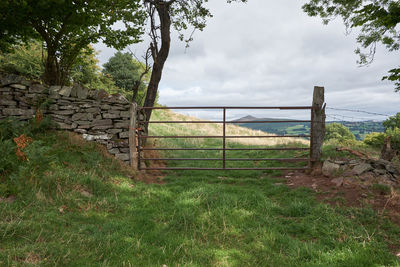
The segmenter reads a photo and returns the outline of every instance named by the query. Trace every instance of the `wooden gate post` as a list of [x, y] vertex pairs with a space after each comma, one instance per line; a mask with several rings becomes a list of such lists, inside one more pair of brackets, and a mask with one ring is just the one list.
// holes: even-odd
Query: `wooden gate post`
[[137, 136], [136, 132], [137, 124], [137, 113], [138, 115], [137, 108], [137, 103], [131, 103], [130, 114], [129, 135], [129, 139], [130, 159], [130, 165], [136, 170], [138, 170], [138, 159], [137, 140]]
[[312, 115], [311, 124], [311, 150], [310, 148], [311, 167], [315, 167], [320, 160], [322, 155], [322, 147], [325, 135], [325, 118], [326, 120], [325, 109], [326, 105], [324, 102], [324, 87], [314, 86], [313, 99], [312, 108], [313, 106], [311, 117]]

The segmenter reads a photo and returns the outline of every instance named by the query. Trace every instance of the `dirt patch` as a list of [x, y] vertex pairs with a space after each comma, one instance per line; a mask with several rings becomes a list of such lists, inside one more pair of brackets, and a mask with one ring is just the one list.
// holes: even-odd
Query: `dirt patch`
[[[162, 171], [156, 170], [153, 170], [149, 171], [139, 171], [135, 177], [133, 178], [136, 180], [141, 181], [147, 184], [165, 184], [165, 181], [162, 179], [166, 176], [165, 175]], [[166, 167], [166, 163], [163, 161], [148, 161], [147, 163], [146, 161], [147, 168], [162, 168]], [[145, 158], [162, 158], [162, 157], [158, 151], [148, 150], [147, 150], [143, 153]]]
[[285, 174], [286, 184], [292, 188], [305, 187], [310, 188], [317, 193], [317, 199], [335, 206], [362, 207], [371, 207], [379, 214], [390, 219], [397, 224], [400, 224], [400, 196], [397, 191], [388, 187], [376, 186], [368, 186], [361, 184], [356, 180], [352, 180], [347, 177], [328, 178], [324, 176], [314, 176], [301, 172], [287, 172]]

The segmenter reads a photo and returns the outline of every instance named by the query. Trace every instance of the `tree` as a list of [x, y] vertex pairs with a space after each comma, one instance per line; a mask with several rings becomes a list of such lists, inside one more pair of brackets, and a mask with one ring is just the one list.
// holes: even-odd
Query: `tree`
[[[202, 30], [206, 27], [206, 19], [212, 16], [209, 10], [205, 6], [206, 0], [143, 0], [144, 5], [146, 10], [149, 23], [149, 34], [151, 41], [148, 49], [144, 57], [147, 68], [149, 59], [152, 59], [152, 71], [146, 94], [144, 105], [150, 107], [154, 106], [157, 97], [158, 87], [162, 77], [162, 72], [170, 51], [171, 33], [171, 27], [178, 31], [180, 40], [185, 41], [187, 44], [193, 40], [193, 33], [197, 30]], [[150, 120], [152, 109], [145, 109], [146, 120]], [[227, 0], [228, 3], [235, 2], [245, 2], [248, 0]], [[189, 35], [185, 40], [184, 32], [188, 30], [192, 28]], [[147, 132], [147, 124], [144, 130]]]
[[[145, 18], [140, 0], [93, 0], [89, 1], [79, 0], [74, 1], [62, 0], [53, 1], [43, 0], [5, 0], [0, 2], [0, 48], [4, 51], [9, 49], [11, 45], [35, 39], [44, 41], [47, 54], [45, 66], [44, 81], [51, 85], [61, 85], [67, 82], [69, 72], [82, 49], [86, 49], [90, 43], [96, 43], [101, 39], [104, 43], [117, 49], [121, 49], [128, 45], [139, 41], [139, 37], [143, 33], [142, 27]], [[114, 24], [118, 21], [123, 21], [124, 29], [115, 29]]]
[[[35, 41], [28, 44], [14, 45], [12, 50], [9, 52], [0, 52], [0, 71], [24, 76], [30, 79], [36, 79], [40, 80], [44, 74], [44, 66], [43, 61], [45, 61], [47, 54], [40, 41]], [[103, 89], [110, 93], [114, 93], [120, 90], [114, 83], [112, 79], [102, 73], [98, 64], [97, 53], [90, 45], [87, 49], [83, 49], [76, 59], [70, 71], [70, 83], [77, 83], [93, 89]]]
[[395, 128], [399, 128], [400, 130], [400, 112], [393, 116], [389, 117], [388, 119], [383, 122], [383, 126], [385, 127], [385, 131], [388, 131], [389, 129], [394, 130]]
[[44, 53], [41, 42], [36, 41], [28, 44], [23, 44], [14, 46], [12, 52], [0, 52], [0, 71], [21, 75], [31, 79], [41, 79], [44, 71], [44, 67], [43, 62]]
[[143, 73], [144, 67], [142, 63], [133, 58], [132, 53], [125, 53], [117, 52], [103, 66], [103, 74], [111, 76], [117, 86], [122, 89], [134, 100], [140, 104], [142, 104], [144, 97], [146, 86], [149, 80], [149, 72]]
[[348, 140], [355, 140], [355, 137], [353, 133], [345, 126], [339, 123], [331, 123], [326, 126], [325, 141], [329, 140], [334, 139], [341, 141]]
[[[380, 1], [360, 0], [309, 0], [308, 4], [303, 5], [303, 9], [309, 16], [320, 16], [325, 24], [337, 17], [341, 17], [347, 29], [355, 28], [359, 28], [360, 32], [356, 40], [366, 52], [364, 52], [358, 47], [355, 52], [360, 56], [359, 64], [364, 65], [369, 64], [373, 61], [377, 44], [381, 43], [390, 51], [395, 51], [400, 49], [400, 32], [397, 26], [400, 21], [400, 2], [397, 0], [384, 0]], [[400, 67], [389, 70], [389, 75], [381, 78], [394, 81], [396, 86], [395, 91], [400, 91]]]

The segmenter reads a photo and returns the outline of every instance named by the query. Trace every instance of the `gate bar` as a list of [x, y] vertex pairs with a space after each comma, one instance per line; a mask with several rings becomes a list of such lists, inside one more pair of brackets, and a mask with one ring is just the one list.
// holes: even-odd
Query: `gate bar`
[[[309, 159], [307, 158], [253, 158], [226, 158], [221, 160], [225, 161], [288, 161], [286, 162], [293, 161], [307, 161], [308, 163]], [[187, 160], [200, 161], [213, 161], [220, 160], [222, 159], [220, 158], [143, 158], [141, 159], [146, 160], [163, 161], [161, 160], [170, 161], [183, 161]]]
[[286, 109], [290, 110], [297, 109], [310, 109], [313, 107], [311, 106], [282, 106], [278, 107], [274, 106], [266, 107], [232, 107], [214, 106], [211, 106], [207, 107], [138, 107], [138, 109], [185, 109], [206, 109], [204, 110], [211, 109], [225, 109], [223, 108], [230, 109]]
[[[253, 148], [255, 149], [247, 148], [227, 148], [224, 150], [229, 151], [254, 151], [252, 150], [261, 151], [293, 151], [291, 150], [307, 151], [310, 149], [308, 148]], [[169, 150], [174, 151], [182, 151], [186, 150], [195, 151], [221, 151], [224, 149], [220, 148], [140, 148], [141, 151], [165, 151]]]
[[278, 120], [276, 121], [143, 121], [139, 122], [140, 124], [157, 123], [200, 123], [198, 124], [205, 123], [203, 124], [213, 123], [217, 124], [224, 123], [238, 124], [243, 123], [310, 123], [313, 121], [309, 120]]
[[282, 167], [260, 168], [224, 168], [226, 169], [220, 168], [204, 168], [178, 167], [161, 167], [159, 168], [143, 168], [140, 170], [307, 170], [311, 168], [307, 167], [303, 167], [299, 168], [293, 167], [294, 168], [286, 167], [288, 168]]
[[226, 108], [224, 108], [223, 111], [223, 154], [222, 152], [223, 156], [223, 169], [227, 168], [226, 167]]
[[222, 136], [139, 136], [139, 138], [271, 138], [290, 137], [310, 137], [310, 135], [291, 135], [277, 136], [273, 135], [275, 136], [224, 136], [226, 137]]

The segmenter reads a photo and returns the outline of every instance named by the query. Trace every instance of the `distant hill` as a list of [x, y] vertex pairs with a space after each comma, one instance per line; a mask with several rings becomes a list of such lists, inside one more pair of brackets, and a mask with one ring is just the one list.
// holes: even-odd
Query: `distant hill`
[[[296, 135], [309, 134], [310, 130], [310, 123], [288, 122], [284, 123], [238, 123], [237, 125], [248, 128], [277, 134], [282, 135]], [[364, 139], [365, 135], [372, 132], [383, 132], [384, 128], [382, 122], [383, 121], [374, 121], [357, 121], [353, 122], [341, 121], [335, 121], [336, 123], [340, 123], [349, 128], [350, 130], [355, 136], [358, 141]], [[283, 120], [292, 121], [291, 119], [279, 118], [258, 118], [249, 115], [233, 121], [241, 122], [239, 121], [266, 121]], [[327, 121], [327, 124], [334, 122], [332, 121]]]

